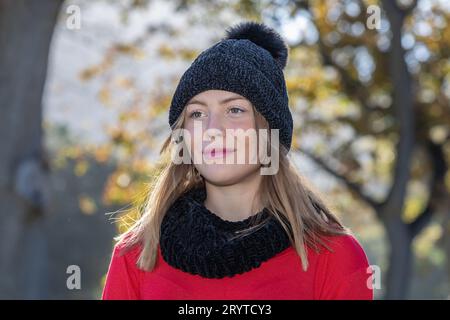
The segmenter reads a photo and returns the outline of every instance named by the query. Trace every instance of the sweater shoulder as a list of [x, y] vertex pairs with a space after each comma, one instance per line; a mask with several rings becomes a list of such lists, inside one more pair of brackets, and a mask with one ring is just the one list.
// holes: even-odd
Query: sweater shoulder
[[347, 235], [331, 236], [326, 238], [326, 245], [331, 249], [326, 251], [325, 257], [327, 261], [326, 265], [336, 267], [343, 272], [350, 274], [360, 269], [367, 269], [369, 266], [369, 262], [366, 254], [362, 246], [355, 236], [350, 234], [345, 234]]
[[315, 282], [316, 280], [315, 297], [318, 299], [373, 299], [373, 291], [370, 286], [371, 278], [371, 269], [364, 249], [354, 235], [347, 234], [336, 236], [328, 237], [326, 243], [330, 250], [326, 250], [317, 256], [317, 268], [315, 271]]
[[113, 252], [113, 260], [117, 261], [121, 261], [125, 263], [127, 265], [133, 268], [137, 268], [137, 262], [139, 258], [142, 248], [141, 244], [136, 244], [129, 246], [122, 242], [119, 242], [114, 245]]

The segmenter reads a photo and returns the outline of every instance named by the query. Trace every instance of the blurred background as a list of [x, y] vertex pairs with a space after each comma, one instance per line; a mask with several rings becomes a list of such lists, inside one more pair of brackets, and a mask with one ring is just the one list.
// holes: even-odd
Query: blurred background
[[295, 128], [291, 155], [300, 172], [329, 197], [338, 215], [353, 231], [364, 248], [380, 282], [374, 286], [375, 299], [450, 299], [450, 253], [450, 2], [446, 0], [260, 0], [205, 1], [201, 0], [131, 0], [127, 1], [83, 0], [0, 0], [0, 267], [0, 299], [99, 299], [110, 259], [114, 236], [125, 227], [116, 217], [123, 211], [132, 213], [152, 178], [159, 171], [158, 156], [162, 141], [169, 133], [167, 109], [179, 78], [198, 54], [222, 38], [228, 26], [249, 19], [266, 23], [281, 33], [291, 48], [285, 73]]

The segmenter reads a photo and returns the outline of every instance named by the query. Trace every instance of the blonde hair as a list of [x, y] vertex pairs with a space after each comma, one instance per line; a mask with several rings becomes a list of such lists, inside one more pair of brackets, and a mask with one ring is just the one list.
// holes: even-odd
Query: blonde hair
[[[344, 227], [337, 217], [331, 212], [323, 197], [306, 179], [301, 176], [288, 157], [286, 149], [280, 144], [279, 169], [275, 175], [264, 175], [259, 190], [262, 199], [267, 199], [265, 205], [278, 220], [286, 231], [293, 246], [301, 259], [302, 268], [305, 272], [308, 267], [307, 251], [306, 245], [319, 252], [323, 246], [331, 251], [325, 242], [327, 236], [350, 234], [350, 230]], [[136, 265], [143, 270], [150, 271], [154, 268], [157, 258], [161, 224], [165, 213], [180, 195], [191, 189], [202, 185], [204, 181], [193, 164], [175, 164], [168, 158], [175, 143], [180, 143], [177, 137], [170, 135], [164, 142], [160, 151], [162, 158], [163, 169], [153, 182], [146, 196], [146, 200], [140, 211], [140, 216], [127, 231], [115, 238], [121, 246], [123, 254], [136, 244], [140, 244], [142, 248]], [[184, 126], [185, 108], [174, 124], [172, 130], [180, 129]], [[268, 123], [260, 113], [253, 107], [255, 113], [256, 128], [260, 122], [268, 129]]]

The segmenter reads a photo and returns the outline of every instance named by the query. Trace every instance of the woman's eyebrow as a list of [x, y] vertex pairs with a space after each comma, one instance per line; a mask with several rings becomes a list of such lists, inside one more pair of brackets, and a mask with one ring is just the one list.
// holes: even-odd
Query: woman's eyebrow
[[[232, 96], [227, 98], [226, 98], [220, 101], [220, 104], [224, 104], [230, 101], [236, 100], [240, 99], [245, 100], [245, 98], [240, 96]], [[194, 99], [187, 103], [187, 105], [192, 104], [197, 104], [205, 106], [208, 104], [200, 100]]]

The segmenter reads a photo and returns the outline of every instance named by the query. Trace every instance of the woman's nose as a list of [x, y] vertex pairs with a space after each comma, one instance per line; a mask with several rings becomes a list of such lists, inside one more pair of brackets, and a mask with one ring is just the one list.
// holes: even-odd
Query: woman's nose
[[209, 117], [207, 123], [206, 129], [209, 137], [214, 137], [219, 135], [222, 136], [224, 135], [224, 124], [223, 117], [220, 115], [216, 113], [212, 112]]

